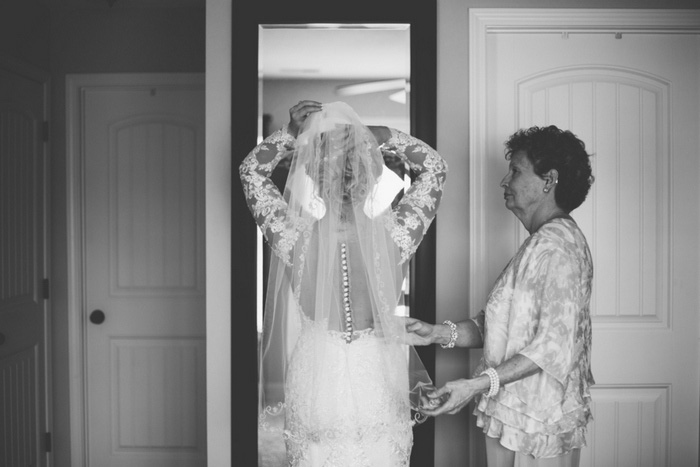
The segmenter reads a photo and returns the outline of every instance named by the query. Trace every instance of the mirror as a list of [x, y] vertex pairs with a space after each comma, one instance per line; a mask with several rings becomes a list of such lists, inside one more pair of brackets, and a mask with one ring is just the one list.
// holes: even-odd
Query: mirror
[[356, 110], [365, 124], [393, 126], [403, 131], [410, 132], [410, 24], [350, 24], [344, 25], [304, 24], [300, 25], [259, 25], [259, 56], [258, 63], [260, 107], [258, 117], [269, 116], [268, 120], [259, 121], [263, 138], [288, 121], [288, 108], [303, 98], [324, 102], [345, 101]]
[[[255, 310], [257, 306], [257, 230], [243, 198], [238, 171], [241, 161], [256, 144], [263, 131], [260, 113], [263, 104], [259, 90], [259, 39], [261, 25], [294, 26], [314, 24], [334, 24], [341, 33], [347, 26], [366, 25], [407, 25], [410, 44], [410, 93], [405, 106], [408, 113], [411, 134], [436, 147], [436, 30], [437, 12], [435, 0], [408, 3], [397, 0], [355, 0], [344, 8], [324, 0], [310, 0], [295, 3], [278, 0], [267, 0], [259, 2], [232, 2], [232, 165], [231, 169], [232, 241], [232, 330], [232, 414], [233, 426], [231, 442], [232, 457], [241, 465], [257, 465], [257, 443], [255, 439], [257, 420], [256, 388], [257, 374], [256, 357], [257, 327]], [[435, 322], [435, 239], [434, 222], [411, 263], [411, 315], [430, 322]], [[428, 421], [415, 428], [411, 465], [430, 467], [434, 462], [434, 421]], [[435, 351], [433, 345], [417, 349], [430, 374], [434, 377]], [[271, 128], [281, 125], [288, 116], [289, 104], [282, 105], [282, 113], [272, 112]], [[394, 125], [384, 118], [382, 125]], [[394, 57], [385, 57], [384, 61], [391, 61]]]
[[[292, 25], [267, 24], [259, 26], [258, 67], [259, 82], [258, 141], [261, 141], [289, 120], [288, 109], [300, 100], [309, 99], [327, 103], [341, 100], [349, 104], [367, 125], [385, 125], [410, 134], [410, 24], [306, 24]], [[266, 281], [269, 262], [269, 248], [264, 245], [262, 235], [258, 229], [257, 236], [257, 327], [261, 333]], [[290, 160], [281, 160], [272, 177], [282, 193], [287, 177]], [[386, 165], [405, 180], [406, 187], [411, 184], [408, 169], [399, 160], [385, 160]], [[410, 271], [404, 283], [404, 302], [397, 313], [408, 315], [410, 305]]]

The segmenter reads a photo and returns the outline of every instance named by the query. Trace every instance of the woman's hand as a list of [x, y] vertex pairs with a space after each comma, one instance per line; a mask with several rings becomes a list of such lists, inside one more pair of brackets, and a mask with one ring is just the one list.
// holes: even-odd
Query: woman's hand
[[288, 133], [292, 136], [296, 138], [301, 127], [310, 114], [321, 110], [323, 105], [319, 102], [310, 100], [302, 100], [290, 108], [289, 112], [290, 118], [287, 129]]
[[408, 345], [419, 346], [424, 346], [434, 344], [436, 336], [435, 329], [436, 326], [414, 318], [407, 317], [405, 318], [406, 324], [406, 342]]
[[423, 406], [420, 410], [423, 414], [431, 416], [437, 416], [445, 413], [450, 414], [455, 414], [462, 410], [475, 396], [484, 392], [488, 387], [484, 388], [483, 377], [472, 379], [461, 379], [448, 382], [442, 387], [433, 392], [428, 394]]

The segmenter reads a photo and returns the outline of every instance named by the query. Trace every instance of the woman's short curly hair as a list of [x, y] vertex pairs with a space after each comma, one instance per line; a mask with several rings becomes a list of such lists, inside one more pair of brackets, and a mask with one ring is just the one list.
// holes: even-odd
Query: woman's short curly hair
[[539, 127], [535, 126], [515, 132], [505, 143], [505, 156], [508, 161], [516, 152], [524, 151], [528, 159], [532, 163], [535, 174], [543, 176], [552, 169], [558, 170], [558, 181], [555, 193], [555, 200], [558, 206], [568, 213], [580, 206], [585, 199], [594, 181], [590, 161], [590, 156], [586, 151], [584, 143], [568, 130], [562, 130], [553, 125], [545, 127]]

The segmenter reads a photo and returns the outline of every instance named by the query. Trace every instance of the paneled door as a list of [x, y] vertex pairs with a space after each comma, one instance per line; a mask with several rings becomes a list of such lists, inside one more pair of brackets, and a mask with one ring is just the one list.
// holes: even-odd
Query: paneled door
[[527, 234], [515, 217], [504, 208], [499, 182], [507, 170], [502, 144], [516, 129], [554, 124], [579, 136], [593, 155], [594, 186], [586, 202], [571, 214], [585, 232], [594, 257], [592, 370], [597, 383], [593, 389], [593, 417], [587, 448], [582, 453], [581, 466], [698, 466], [700, 367], [698, 356], [699, 209], [700, 49], [699, 12], [561, 10], [513, 11], [476, 10], [471, 17], [477, 56], [482, 60], [474, 84], [476, 104], [472, 136], [472, 298], [474, 307], [483, 302], [492, 282]]
[[46, 345], [47, 305], [43, 279], [47, 278], [45, 212], [46, 180], [46, 158], [43, 126], [46, 116], [46, 79], [40, 73], [18, 65], [0, 62], [0, 465], [8, 467], [47, 466], [45, 434], [48, 430], [46, 399], [47, 350]]
[[81, 142], [82, 146], [84, 226], [84, 307], [87, 420], [88, 465], [92, 467], [193, 467], [206, 465], [204, 214], [204, 88], [202, 79], [187, 80], [156, 76], [81, 89]]

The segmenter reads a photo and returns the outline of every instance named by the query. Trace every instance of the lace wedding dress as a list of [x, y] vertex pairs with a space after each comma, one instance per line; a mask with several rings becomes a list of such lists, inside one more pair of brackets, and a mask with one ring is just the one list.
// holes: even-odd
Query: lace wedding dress
[[[437, 212], [447, 169], [446, 163], [431, 147], [411, 136], [391, 128], [389, 139], [380, 145], [350, 107], [342, 103], [331, 103], [309, 118], [295, 140], [284, 128], [272, 134], [250, 152], [239, 169], [248, 205], [273, 252], [268, 280], [259, 375], [259, 437], [265, 443], [286, 443], [286, 465], [297, 467], [408, 467], [413, 438], [412, 427], [421, 418], [415, 410], [420, 390], [432, 384], [414, 349], [404, 344], [405, 324], [396, 311], [402, 300], [402, 282], [410, 260]], [[394, 196], [403, 189], [403, 182], [384, 164], [385, 158], [397, 158], [408, 166], [416, 177], [397, 203]], [[284, 158], [291, 158], [290, 170], [283, 194], [271, 180], [273, 170]]]

